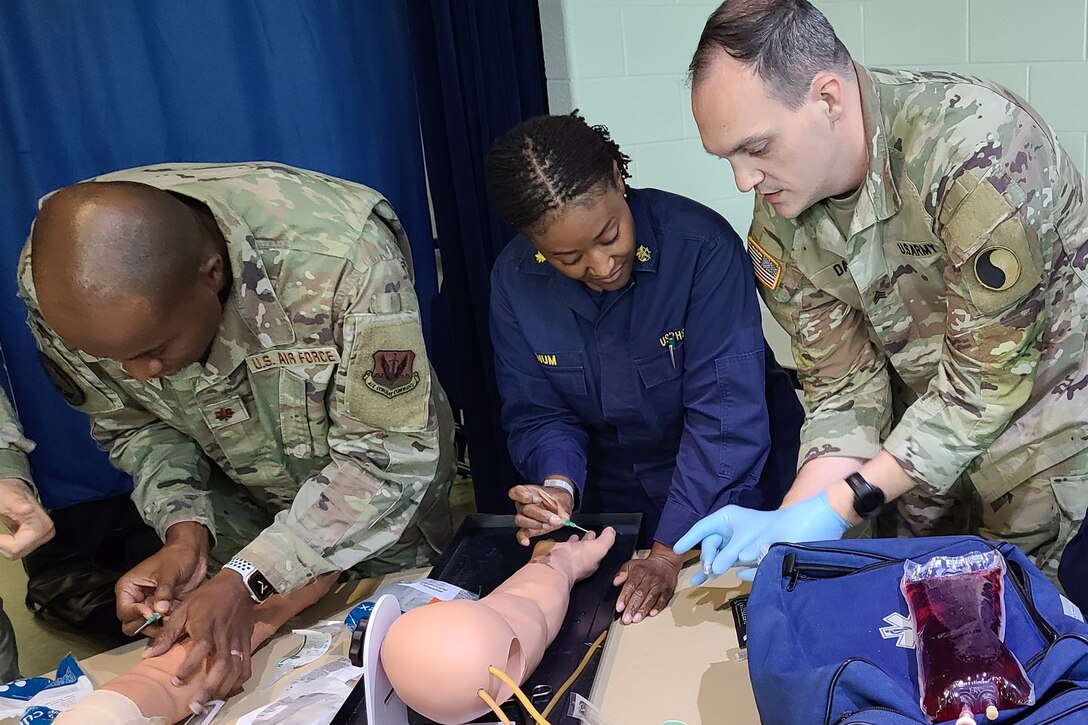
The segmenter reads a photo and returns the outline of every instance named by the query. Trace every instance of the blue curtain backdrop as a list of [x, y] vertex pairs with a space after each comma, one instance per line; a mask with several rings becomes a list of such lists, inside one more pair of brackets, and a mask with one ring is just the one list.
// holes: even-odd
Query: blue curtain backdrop
[[[13, 395], [27, 433], [40, 444], [30, 461], [47, 506], [57, 507], [125, 492], [132, 484], [110, 466], [88, 437], [86, 418], [68, 408], [44, 376], [15, 291], [16, 261], [41, 195], [53, 189], [109, 170], [166, 161], [207, 161], [276, 160], [369, 184], [386, 194], [403, 219], [413, 245], [418, 289], [428, 336], [432, 335], [430, 316], [437, 290], [432, 234], [426, 196], [408, 12], [418, 0], [95, 0], [3, 0], [0, 6], [0, 344], [8, 364]], [[448, 351], [431, 344], [431, 355], [442, 375]]]
[[537, 0], [422, 0], [409, 2], [421, 118], [428, 172], [444, 273], [443, 297], [447, 297], [451, 324], [436, 331], [458, 344], [446, 346], [453, 356], [457, 379], [446, 382], [452, 398], [464, 410], [477, 510], [492, 513], [513, 511], [506, 492], [518, 479], [507, 454], [506, 437], [501, 427], [488, 322], [489, 274], [496, 257], [514, 233], [501, 225], [485, 197], [484, 158], [493, 141], [524, 119], [547, 112], [546, 85]]

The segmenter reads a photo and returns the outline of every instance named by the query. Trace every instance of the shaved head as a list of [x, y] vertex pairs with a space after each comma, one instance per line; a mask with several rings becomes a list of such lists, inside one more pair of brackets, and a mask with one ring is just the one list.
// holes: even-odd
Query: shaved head
[[214, 337], [222, 313], [220, 293], [229, 282], [229, 266], [224, 239], [209, 209], [201, 203], [146, 184], [123, 181], [81, 183], [64, 188], [46, 198], [32, 229], [30, 258], [36, 297], [44, 319], [69, 346], [96, 356], [127, 361], [163, 347], [162, 333], [175, 327], [186, 343], [185, 353], [166, 364], [160, 354], [156, 374], [168, 374], [180, 365], [192, 363], [204, 352], [191, 349], [202, 338]]
[[167, 303], [181, 285], [192, 281], [205, 257], [215, 250], [209, 230], [191, 206], [169, 192], [140, 183], [116, 181], [82, 183], [59, 190], [45, 201], [34, 225], [31, 262], [36, 290], [50, 297], [60, 294], [77, 297], [85, 304], [111, 300], [119, 293], [140, 294], [153, 303]]

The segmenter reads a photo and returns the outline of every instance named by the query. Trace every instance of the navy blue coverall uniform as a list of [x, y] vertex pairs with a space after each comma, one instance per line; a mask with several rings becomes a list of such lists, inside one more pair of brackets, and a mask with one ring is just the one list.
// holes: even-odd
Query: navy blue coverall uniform
[[653, 539], [669, 547], [699, 519], [726, 504], [765, 509], [776, 508], [795, 477], [803, 409], [785, 372], [779, 367], [763, 335], [751, 264], [741, 240], [721, 215], [689, 199], [658, 190], [629, 188], [627, 200], [634, 220], [636, 250], [630, 284], [615, 292], [594, 292], [579, 281], [563, 276], [520, 234], [503, 250], [492, 272], [491, 325], [503, 422], [514, 464], [528, 482], [539, 484], [549, 475], [565, 475], [576, 484], [581, 512], [638, 512], [644, 514], [643, 547]]

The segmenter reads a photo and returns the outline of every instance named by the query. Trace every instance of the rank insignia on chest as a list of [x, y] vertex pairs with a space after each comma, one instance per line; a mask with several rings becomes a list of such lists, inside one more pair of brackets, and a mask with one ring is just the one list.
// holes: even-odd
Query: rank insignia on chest
[[418, 386], [420, 379], [419, 373], [413, 370], [415, 358], [415, 353], [410, 350], [378, 350], [373, 355], [373, 369], [364, 373], [364, 382], [368, 388], [388, 398], [392, 398], [411, 391]]
[[220, 400], [202, 407], [202, 413], [209, 427], [214, 430], [224, 428], [250, 419], [249, 414], [239, 396], [235, 396]]
[[776, 289], [781, 278], [781, 264], [765, 251], [755, 240], [753, 236], [748, 237], [748, 253], [752, 262], [755, 275], [759, 281], [772, 291]]
[[640, 245], [636, 251], [636, 257], [639, 262], [645, 263], [650, 260], [652, 255], [650, 250], [644, 245]]

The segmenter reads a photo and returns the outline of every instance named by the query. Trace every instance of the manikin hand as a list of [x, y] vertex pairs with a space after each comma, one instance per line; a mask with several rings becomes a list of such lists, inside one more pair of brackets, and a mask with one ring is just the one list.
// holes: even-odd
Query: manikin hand
[[674, 551], [679, 554], [685, 553], [701, 542], [703, 547], [702, 558], [704, 569], [693, 576], [692, 583], [698, 585], [708, 579], [705, 569], [707, 562], [711, 562], [711, 573], [716, 577], [737, 564], [751, 566], [737, 573], [740, 579], [750, 581], [755, 577], [755, 565], [761, 557], [764, 548], [779, 542], [801, 542], [840, 539], [850, 526], [831, 508], [825, 492], [820, 494], [791, 506], [773, 511], [757, 511], [729, 504], [698, 522], [674, 545]]
[[539, 542], [534, 548], [532, 562], [544, 563], [558, 570], [569, 573], [575, 581], [583, 579], [594, 573], [607, 553], [615, 543], [616, 534], [614, 528], [606, 527], [599, 536], [590, 531], [582, 538], [576, 535], [564, 542], [557, 542], [548, 540]]

